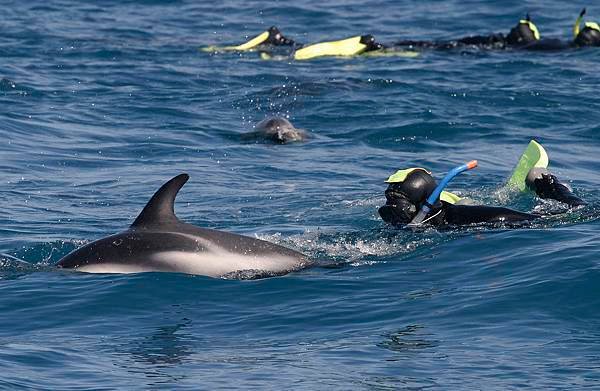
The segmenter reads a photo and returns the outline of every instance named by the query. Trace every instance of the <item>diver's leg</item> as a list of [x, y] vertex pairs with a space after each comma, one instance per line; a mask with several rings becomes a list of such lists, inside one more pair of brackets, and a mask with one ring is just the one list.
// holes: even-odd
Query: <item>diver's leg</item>
[[502, 47], [506, 45], [504, 34], [492, 34], [490, 35], [483, 36], [481, 35], [464, 37], [455, 41], [460, 45], [475, 46], [492, 48], [493, 47]]
[[557, 177], [548, 170], [544, 168], [532, 168], [529, 172], [526, 178], [526, 185], [541, 198], [550, 199], [554, 199], [564, 203], [572, 207], [586, 205], [587, 203], [575, 195], [570, 187], [570, 186], [559, 181]]
[[505, 37], [501, 34], [490, 34], [492, 35], [480, 36], [482, 35], [464, 37], [456, 40], [444, 41], [419, 41], [407, 40], [396, 42], [393, 46], [405, 46], [417, 48], [440, 49], [453, 49], [462, 46], [475, 46], [492, 48], [493, 47], [505, 47]]
[[445, 217], [448, 224], [453, 225], [461, 225], [487, 223], [516, 223], [538, 219], [541, 215], [526, 213], [503, 207], [476, 205], [457, 205], [447, 204], [445, 210]]
[[437, 42], [433, 41], [425, 41], [407, 40], [404, 40], [396, 42], [391, 46], [396, 47], [422, 48], [433, 49], [437, 48], [441, 45], [444, 45], [444, 43]]

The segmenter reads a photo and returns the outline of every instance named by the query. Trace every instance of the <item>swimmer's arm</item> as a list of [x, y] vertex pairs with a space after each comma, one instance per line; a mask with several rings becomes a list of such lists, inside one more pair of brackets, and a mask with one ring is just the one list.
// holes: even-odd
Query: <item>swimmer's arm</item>
[[556, 176], [546, 169], [541, 168], [537, 169], [533, 168], [529, 173], [526, 180], [527, 186], [537, 194], [540, 198], [549, 199], [553, 199], [566, 204], [572, 207], [582, 206], [587, 204], [586, 202], [574, 194], [570, 186], [561, 182]]
[[498, 207], [475, 205], [459, 205], [445, 204], [445, 216], [448, 224], [453, 225], [462, 225], [486, 223], [510, 223], [528, 221], [542, 217], [539, 215], [526, 213], [503, 207]]

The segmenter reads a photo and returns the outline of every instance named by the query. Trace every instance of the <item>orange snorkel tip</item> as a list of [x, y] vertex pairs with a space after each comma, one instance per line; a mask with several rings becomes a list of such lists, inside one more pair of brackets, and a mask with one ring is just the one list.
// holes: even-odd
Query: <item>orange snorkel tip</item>
[[469, 170], [474, 168], [478, 166], [478, 162], [477, 160], [473, 160], [467, 163], [467, 169]]

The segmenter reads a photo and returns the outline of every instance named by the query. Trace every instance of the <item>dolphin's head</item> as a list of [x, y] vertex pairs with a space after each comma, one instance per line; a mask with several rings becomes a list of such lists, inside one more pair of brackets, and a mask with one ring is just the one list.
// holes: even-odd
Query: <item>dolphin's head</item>
[[256, 125], [256, 130], [262, 134], [267, 139], [279, 144], [283, 144], [291, 142], [302, 141], [306, 139], [306, 133], [302, 129], [298, 129], [294, 127], [291, 122], [284, 118], [280, 117], [271, 117], [263, 120]]
[[121, 233], [104, 238], [87, 244], [73, 251], [60, 259], [57, 265], [60, 268], [81, 268], [93, 264], [99, 264], [113, 262], [117, 260], [129, 259], [136, 243], [137, 238], [133, 237], [127, 233]]

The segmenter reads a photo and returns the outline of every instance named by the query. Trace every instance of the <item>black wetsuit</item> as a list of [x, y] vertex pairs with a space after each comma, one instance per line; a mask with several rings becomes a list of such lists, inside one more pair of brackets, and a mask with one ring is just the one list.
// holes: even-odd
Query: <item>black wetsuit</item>
[[537, 40], [529, 42], [515, 43], [510, 42], [504, 34], [499, 33], [497, 34], [471, 36], [449, 41], [421, 41], [405, 40], [397, 42], [393, 45], [394, 47], [417, 48], [440, 50], [463, 49], [474, 47], [482, 49], [493, 50], [511, 49], [547, 51], [563, 50], [574, 46], [572, 44], [564, 42], [559, 39], [550, 38]]
[[[450, 226], [486, 223], [514, 223], [538, 219], [545, 216], [538, 214], [526, 213], [503, 207], [453, 204], [443, 201], [438, 201], [431, 209], [424, 222], [431, 225], [438, 226], [452, 225]], [[574, 195], [570, 188], [562, 183], [553, 175], [549, 173], [544, 173], [527, 185], [541, 198], [558, 200], [572, 207], [586, 205], [585, 201]], [[407, 203], [404, 194], [394, 189], [394, 183], [386, 191], [386, 204], [379, 209], [379, 213], [383, 220], [392, 225], [401, 226], [410, 222], [426, 198], [422, 197], [421, 205], [417, 205], [409, 210], [406, 207]]]
[[394, 43], [393, 47], [406, 47], [411, 49], [415, 48], [432, 49], [444, 50], [453, 49], [461, 47], [474, 46], [492, 49], [504, 49], [506, 46], [505, 38], [503, 34], [493, 34], [488, 36], [471, 36], [449, 41], [431, 41], [409, 40], [404, 40]]
[[[440, 201], [433, 206], [431, 211], [426, 217], [423, 223], [428, 225], [439, 226], [455, 226], [486, 223], [512, 223], [533, 220], [542, 217], [541, 215], [526, 213], [503, 207], [498, 207], [478, 205], [460, 205], [452, 204], [444, 201]], [[379, 213], [382, 219], [387, 223], [397, 226], [404, 226], [410, 222], [395, 208], [393, 204], [386, 204], [379, 209]]]
[[570, 45], [557, 39], [541, 39], [536, 27], [531, 21], [528, 14], [525, 20], [520, 21], [516, 26], [512, 28], [508, 34], [496, 33], [488, 35], [482, 35], [470, 36], [454, 40], [446, 41], [414, 41], [406, 40], [398, 42], [393, 46], [399, 47], [422, 48], [426, 48], [442, 50], [475, 47], [483, 49], [507, 49], [540, 50], [561, 50], [569, 47]]

